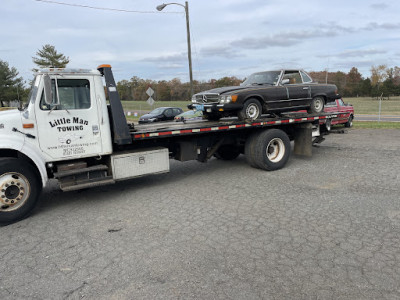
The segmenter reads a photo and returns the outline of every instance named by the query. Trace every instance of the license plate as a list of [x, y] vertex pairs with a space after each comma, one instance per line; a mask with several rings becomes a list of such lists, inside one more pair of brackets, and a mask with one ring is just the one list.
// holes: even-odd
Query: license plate
[[194, 107], [196, 111], [204, 111], [204, 105], [202, 104], [195, 104]]

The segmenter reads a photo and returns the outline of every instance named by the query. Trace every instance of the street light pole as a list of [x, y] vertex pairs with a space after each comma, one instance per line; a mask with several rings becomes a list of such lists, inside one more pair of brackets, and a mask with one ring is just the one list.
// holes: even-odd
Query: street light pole
[[177, 5], [184, 7], [185, 11], [186, 19], [187, 37], [188, 53], [189, 69], [190, 87], [190, 97], [192, 97], [194, 93], [193, 84], [192, 64], [191, 49], [190, 29], [189, 22], [189, 14], [188, 1], [185, 1], [185, 5], [183, 5], [179, 3], [172, 3], [162, 4], [156, 7], [158, 11], [162, 10], [168, 5], [174, 4]]

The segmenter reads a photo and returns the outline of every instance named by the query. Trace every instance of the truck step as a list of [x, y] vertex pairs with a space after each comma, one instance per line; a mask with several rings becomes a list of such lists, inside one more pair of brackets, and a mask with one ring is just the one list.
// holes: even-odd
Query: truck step
[[80, 168], [65, 170], [54, 173], [54, 177], [56, 178], [60, 178], [73, 175], [96, 171], [108, 170], [108, 167], [105, 165], [95, 165], [95, 166]]
[[115, 180], [110, 176], [107, 177], [90, 179], [89, 180], [81, 181], [74, 183], [68, 182], [64, 183], [60, 183], [60, 187], [62, 191], [71, 191], [88, 188], [105, 185], [111, 184], [115, 184]]

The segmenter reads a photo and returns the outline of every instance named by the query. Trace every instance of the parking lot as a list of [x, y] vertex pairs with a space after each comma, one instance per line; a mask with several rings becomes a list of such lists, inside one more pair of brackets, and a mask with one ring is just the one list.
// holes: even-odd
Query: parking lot
[[298, 299], [400, 299], [400, 130], [351, 129], [346, 134], [331, 133], [319, 147], [313, 147], [313, 158], [292, 156], [284, 169], [272, 173], [251, 168], [246, 164], [244, 156], [230, 162], [213, 159], [207, 163], [171, 161], [171, 173], [140, 178], [108, 186], [63, 194], [55, 185], [45, 190], [39, 205], [31, 217], [16, 224], [0, 228], [0, 299]]

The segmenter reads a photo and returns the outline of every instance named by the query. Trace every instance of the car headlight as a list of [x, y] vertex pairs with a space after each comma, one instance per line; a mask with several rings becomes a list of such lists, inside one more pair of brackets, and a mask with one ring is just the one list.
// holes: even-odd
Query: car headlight
[[229, 103], [233, 100], [232, 99], [230, 95], [225, 96], [227, 95], [220, 95], [219, 98], [219, 103], [223, 104], [225, 103]]

